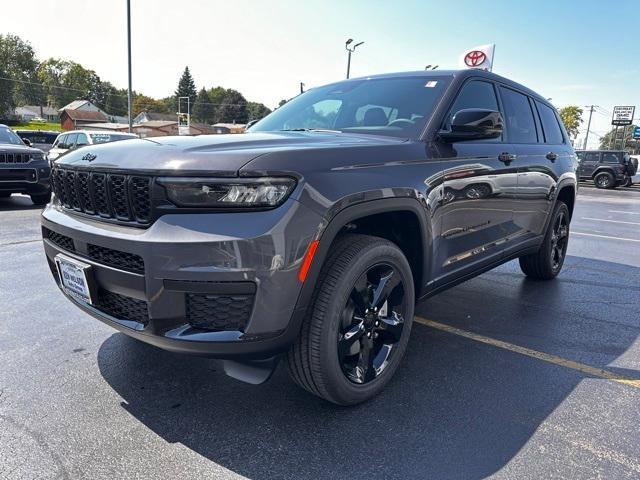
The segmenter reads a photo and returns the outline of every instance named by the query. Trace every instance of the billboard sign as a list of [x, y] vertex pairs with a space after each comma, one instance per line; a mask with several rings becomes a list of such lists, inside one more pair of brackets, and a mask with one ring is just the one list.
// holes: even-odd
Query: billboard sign
[[640, 139], [640, 127], [636, 126], [633, 131], [633, 135], [632, 133], [633, 139]]
[[633, 119], [635, 110], [635, 106], [615, 106], [613, 110], [612, 120], [611, 124], [615, 126], [627, 126], [632, 124]]

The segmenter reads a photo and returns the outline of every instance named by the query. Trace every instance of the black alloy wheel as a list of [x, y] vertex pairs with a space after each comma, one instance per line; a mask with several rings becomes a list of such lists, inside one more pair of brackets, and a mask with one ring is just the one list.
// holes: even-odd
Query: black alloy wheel
[[343, 311], [338, 339], [338, 353], [340, 365], [345, 376], [354, 383], [363, 384], [372, 381], [385, 370], [397, 349], [396, 347], [401, 338], [404, 325], [404, 318], [402, 309], [404, 297], [404, 286], [400, 275], [390, 264], [380, 264], [372, 267], [360, 275], [352, 289]]
[[564, 261], [568, 244], [569, 230], [569, 222], [565, 211], [561, 210], [554, 220], [553, 229], [551, 235], [551, 267], [554, 272], [559, 272]]

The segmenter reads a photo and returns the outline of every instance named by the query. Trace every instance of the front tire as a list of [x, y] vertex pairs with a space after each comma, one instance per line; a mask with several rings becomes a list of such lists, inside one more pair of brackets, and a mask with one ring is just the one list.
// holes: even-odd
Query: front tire
[[339, 405], [352, 405], [366, 401], [380, 392], [392, 377], [398, 367], [406, 349], [413, 318], [415, 296], [411, 269], [405, 256], [395, 244], [385, 239], [363, 235], [347, 234], [338, 239], [332, 247], [322, 268], [310, 307], [297, 340], [288, 352], [287, 361], [291, 377], [299, 386], [320, 397]]
[[49, 192], [45, 194], [33, 194], [29, 196], [34, 204], [39, 206], [43, 206], [49, 203], [51, 200], [52, 195], [51, 192]]
[[524, 274], [531, 278], [538, 280], [550, 280], [556, 277], [560, 272], [562, 268], [568, 247], [570, 215], [567, 205], [563, 201], [558, 201], [549, 224], [542, 246], [537, 253], [524, 256], [519, 258], [520, 267]]

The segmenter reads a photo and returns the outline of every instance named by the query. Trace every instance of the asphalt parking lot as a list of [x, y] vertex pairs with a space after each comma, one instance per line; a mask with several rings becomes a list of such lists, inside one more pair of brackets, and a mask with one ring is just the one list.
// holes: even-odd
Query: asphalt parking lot
[[178, 356], [138, 342], [92, 319], [66, 301], [56, 287], [47, 268], [39, 238], [38, 210], [27, 197], [15, 196], [0, 201], [0, 478], [246, 478], [259, 479], [292, 478], [473, 478], [640, 478], [640, 186], [604, 192], [587, 186], [581, 189], [571, 228], [569, 255], [559, 279], [544, 283], [526, 280], [514, 261], [420, 304], [404, 366], [380, 397], [356, 408], [338, 408], [295, 388], [282, 367], [266, 385], [255, 387], [227, 378], [218, 361]]

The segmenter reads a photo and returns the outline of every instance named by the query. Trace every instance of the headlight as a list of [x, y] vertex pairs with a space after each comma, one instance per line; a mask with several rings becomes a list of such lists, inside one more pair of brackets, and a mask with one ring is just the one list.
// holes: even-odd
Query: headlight
[[33, 153], [35, 154], [31, 154], [31, 160], [37, 161], [44, 160], [45, 158], [44, 154], [42, 153]]
[[203, 207], [234, 208], [238, 207], [253, 208], [275, 207], [283, 203], [295, 187], [295, 180], [288, 178], [273, 178], [269, 177], [259, 178], [231, 179], [183, 178], [164, 177], [157, 179], [159, 183], [165, 187], [168, 197], [175, 205], [183, 207]]

